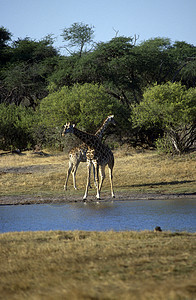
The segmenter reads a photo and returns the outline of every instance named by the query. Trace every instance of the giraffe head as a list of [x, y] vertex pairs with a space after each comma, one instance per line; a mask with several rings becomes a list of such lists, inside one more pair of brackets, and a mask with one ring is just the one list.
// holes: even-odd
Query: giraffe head
[[114, 115], [111, 115], [107, 117], [106, 122], [109, 122], [107, 123], [111, 122], [111, 124], [116, 125], [114, 118]]
[[62, 136], [66, 136], [64, 135], [68, 133], [73, 133], [74, 127], [75, 129], [75, 124], [71, 125], [70, 123], [66, 123], [63, 127]]

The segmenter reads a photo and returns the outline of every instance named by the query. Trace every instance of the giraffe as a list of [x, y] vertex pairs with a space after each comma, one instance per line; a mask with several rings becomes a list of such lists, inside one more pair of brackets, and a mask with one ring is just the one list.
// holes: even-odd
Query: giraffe
[[[97, 202], [100, 198], [100, 194], [103, 183], [105, 176], [105, 169], [106, 165], [108, 165], [111, 188], [111, 194], [113, 199], [115, 197], [113, 187], [113, 173], [112, 175], [114, 164], [114, 157], [112, 152], [108, 146], [103, 144], [99, 139], [97, 136], [87, 133], [76, 128], [74, 124], [72, 126], [70, 123], [66, 123], [63, 130], [62, 135], [63, 136], [68, 133], [72, 133], [84, 142], [88, 147], [86, 154], [87, 162], [87, 182], [84, 196], [83, 197], [83, 201], [85, 202], [87, 198], [90, 178], [90, 174], [91, 164], [93, 164], [95, 169], [95, 175], [97, 194], [96, 193]], [[100, 166], [100, 170], [101, 180], [99, 185], [99, 165]]]
[[[86, 154], [88, 148], [86, 144], [84, 143], [77, 147], [76, 147], [70, 150], [69, 155], [69, 166], [67, 171], [67, 175], [64, 187], [65, 190], [67, 190], [68, 178], [69, 180], [70, 173], [72, 173], [73, 181], [73, 185], [75, 190], [77, 190], [76, 183], [76, 173], [80, 162], [85, 162], [87, 161]], [[105, 131], [109, 124], [113, 123], [114, 124], [115, 124], [114, 117], [114, 115], [109, 115], [105, 120], [102, 125], [95, 134], [98, 137], [100, 141], [102, 141]], [[93, 167], [94, 175], [94, 182], [95, 180], [95, 171]], [[90, 180], [89, 182], [89, 186], [91, 187], [90, 184]]]

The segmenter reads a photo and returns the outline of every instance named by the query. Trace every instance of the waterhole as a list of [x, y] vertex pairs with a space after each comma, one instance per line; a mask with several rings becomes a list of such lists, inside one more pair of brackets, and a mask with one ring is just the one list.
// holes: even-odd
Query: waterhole
[[8, 206], [0, 206], [0, 232], [27, 231], [71, 230], [103, 231], [112, 230], [116, 231], [133, 230], [137, 231], [146, 230], [153, 230], [156, 226], [160, 226], [163, 231], [171, 231], [176, 232], [181, 231], [196, 232], [196, 201], [189, 199], [177, 199], [173, 200], [146, 200], [122, 201], [106, 202], [98, 204], [94, 203], [88, 203], [85, 205], [82, 203], [56, 204], [44, 204]]

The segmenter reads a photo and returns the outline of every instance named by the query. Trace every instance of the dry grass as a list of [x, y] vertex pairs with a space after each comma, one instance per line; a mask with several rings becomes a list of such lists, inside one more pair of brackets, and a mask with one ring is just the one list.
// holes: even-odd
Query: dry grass
[[196, 291], [195, 279], [196, 275], [196, 234], [178, 233], [131, 232], [86, 232], [78, 231], [70, 232], [54, 231], [52, 232], [38, 232], [6, 233], [0, 235], [0, 271], [1, 275], [0, 290], [0, 299], [102, 299], [174, 299], [195, 299]]
[[[114, 186], [116, 191], [145, 192], [180, 193], [195, 192], [196, 172], [196, 155], [195, 153], [178, 157], [159, 156], [155, 151], [151, 151], [142, 153], [125, 153], [121, 150], [114, 153], [115, 158], [114, 177]], [[0, 185], [1, 195], [22, 194], [51, 193], [59, 194], [63, 193], [63, 187], [68, 164], [68, 158], [67, 154], [52, 154], [48, 156], [39, 156], [28, 152], [23, 155], [4, 155], [0, 156]], [[75, 192], [73, 188], [71, 175], [68, 185], [69, 193], [78, 194], [83, 195], [86, 179], [86, 164], [81, 162], [77, 174], [77, 181], [79, 192]], [[107, 175], [103, 187], [103, 191], [109, 192], [109, 180]], [[94, 190], [90, 192], [95, 194]], [[9, 169], [8, 173], [5, 169]]]
[[195, 155], [187, 155], [179, 157], [175, 157], [159, 156], [156, 152], [152, 151], [138, 154], [134, 154], [131, 156], [119, 157], [119, 162], [120, 163], [116, 164], [117, 182], [119, 182], [120, 178], [123, 178], [123, 182], [121, 179], [119, 186], [123, 188], [128, 189], [147, 192], [151, 192], [155, 191], [158, 192], [173, 193], [192, 192], [196, 191], [195, 187], [196, 177], [196, 164]]
[[[195, 299], [196, 291], [195, 279], [196, 275], [196, 234], [160, 232], [87, 232], [77, 231], [71, 232], [53, 231], [51, 232], [28, 232], [0, 234], [0, 299], [33, 299], [126, 299], [158, 299], [162, 300]], [[114, 180], [115, 190], [133, 192], [162, 192], [166, 193], [183, 192], [195, 192], [196, 169], [195, 154], [178, 157], [159, 156], [155, 151], [142, 153], [118, 151], [114, 153], [115, 157]], [[64, 193], [63, 188], [68, 163], [67, 154], [51, 154], [47, 156], [37, 156], [29, 152], [24, 155], [0, 155], [0, 185], [1, 195], [32, 194], [51, 194], [60, 195]], [[75, 193], [70, 177], [68, 193], [82, 195], [86, 181], [86, 165], [81, 163], [77, 175], [79, 191]], [[109, 181], [107, 177], [103, 189], [109, 194]], [[91, 193], [95, 193], [94, 189]]]

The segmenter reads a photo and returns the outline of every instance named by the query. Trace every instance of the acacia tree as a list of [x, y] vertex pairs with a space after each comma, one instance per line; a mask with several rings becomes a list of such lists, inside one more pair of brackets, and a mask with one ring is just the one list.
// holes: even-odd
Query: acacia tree
[[81, 83], [88, 82], [95, 82], [103, 84], [108, 94], [111, 95], [117, 99], [124, 105], [128, 108], [130, 103], [133, 101], [137, 101], [138, 93], [139, 95], [141, 91], [140, 86], [140, 76], [137, 71], [137, 61], [139, 60], [138, 56], [134, 53], [134, 39], [130, 37], [114, 37], [111, 41], [104, 43], [100, 43], [96, 45], [95, 49], [91, 52], [87, 54], [82, 56], [81, 60], [78, 60], [73, 71], [73, 77], [76, 81]]
[[48, 94], [47, 87], [48, 82], [47, 81], [48, 76], [52, 73], [58, 57], [57, 51], [53, 48], [51, 39], [47, 37], [39, 42], [26, 38], [22, 40], [20, 39], [12, 43], [12, 47], [9, 48], [10, 57], [9, 61], [0, 71], [0, 78], [1, 82], [0, 89], [0, 103], [8, 103], [6, 104], [14, 103], [17, 105], [23, 104], [26, 106], [30, 106], [35, 109], [40, 99], [44, 97]]
[[196, 86], [196, 46], [189, 44], [185, 42], [180, 42], [176, 41], [170, 50], [170, 54], [176, 62], [177, 63], [177, 67], [173, 75], [172, 81], [174, 82], [177, 81], [181, 81], [187, 88]]
[[6, 28], [2, 27], [0, 27], [0, 67], [4, 65], [9, 59], [10, 58], [9, 49], [8, 43], [11, 39], [11, 34]]
[[81, 56], [74, 54], [66, 57], [62, 57], [54, 73], [50, 77], [49, 82], [58, 89], [64, 85], [72, 86], [75, 83], [96, 83], [103, 84], [108, 94], [113, 96], [119, 100], [124, 105], [128, 108], [134, 102], [139, 103], [142, 99], [143, 92], [146, 86], [156, 83], [160, 84], [169, 81], [181, 81], [188, 87], [194, 87], [195, 81], [195, 63], [194, 56], [196, 58], [195, 47], [191, 45], [179, 42], [173, 43], [167, 38], [157, 38], [148, 40], [137, 45], [134, 37], [128, 37], [120, 36], [112, 39], [108, 42], [97, 43], [91, 52], [83, 52]]
[[87, 51], [87, 47], [93, 43], [94, 33], [93, 26], [89, 26], [88, 24], [80, 23], [73, 23], [70, 28], [65, 28], [63, 31], [62, 36], [65, 42], [67, 42], [67, 44], [66, 48], [68, 51], [68, 52], [72, 54], [72, 51], [69, 49], [75, 47], [78, 51], [80, 57], [81, 57], [83, 52]]
[[193, 145], [196, 139], [196, 88], [187, 89], [179, 83], [173, 83], [169, 82], [162, 85], [156, 85], [146, 90], [143, 96], [143, 100], [133, 108], [132, 119], [134, 126], [147, 129], [157, 127], [162, 129], [165, 134], [161, 141], [157, 143], [167, 150], [181, 154], [189, 151]]

